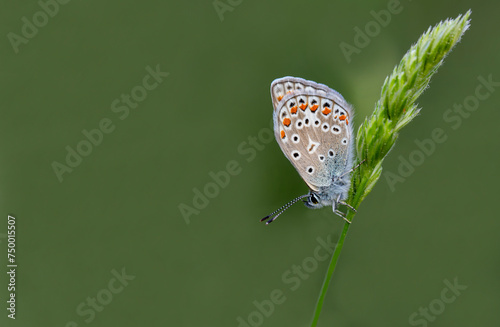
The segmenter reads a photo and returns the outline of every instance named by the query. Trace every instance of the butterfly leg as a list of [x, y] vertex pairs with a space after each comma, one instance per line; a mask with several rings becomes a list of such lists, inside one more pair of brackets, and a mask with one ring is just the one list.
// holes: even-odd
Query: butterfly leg
[[356, 213], [357, 211], [357, 210], [347, 203], [342, 201], [338, 201], [339, 204], [346, 206], [351, 210]]
[[348, 171], [344, 173], [344, 174], [339, 177], [340, 178], [341, 178], [346, 175], [350, 173], [356, 169], [367, 160], [365, 159], [363, 160], [354, 167]]
[[338, 196], [337, 201], [334, 201], [332, 205], [333, 212], [344, 219], [346, 222], [350, 224], [352, 222], [348, 220], [344, 213], [338, 210], [337, 207], [338, 202], [339, 204], [340, 194], [339, 197]]
[[337, 197], [336, 201], [335, 202], [342, 205], [346, 206], [354, 212], [356, 213], [357, 212], [355, 208], [354, 208], [349, 204], [345, 202], [340, 200], [341, 195], [340, 193]]
[[351, 223], [344, 214], [344, 213], [338, 210], [335, 210], [334, 213], [343, 218], [346, 222], [350, 224]]

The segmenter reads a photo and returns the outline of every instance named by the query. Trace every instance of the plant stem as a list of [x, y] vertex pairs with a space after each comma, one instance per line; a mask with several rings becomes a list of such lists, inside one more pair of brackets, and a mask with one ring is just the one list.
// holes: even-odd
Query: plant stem
[[328, 288], [328, 286], [331, 280], [339, 257], [350, 225], [349, 223], [345, 222], [344, 227], [334, 251], [333, 255], [326, 274], [316, 306], [311, 327], [315, 327], [319, 319], [323, 304]]

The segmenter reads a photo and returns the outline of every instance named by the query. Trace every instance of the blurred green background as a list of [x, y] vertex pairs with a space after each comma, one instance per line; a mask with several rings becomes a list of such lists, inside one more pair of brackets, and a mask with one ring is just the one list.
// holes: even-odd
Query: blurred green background
[[[289, 75], [315, 80], [336, 89], [354, 106], [356, 127], [372, 111], [384, 80], [408, 49], [430, 25], [472, 9], [472, 27], [446, 61], [419, 102], [423, 113], [406, 128], [384, 164], [384, 172], [398, 173], [400, 163], [418, 149], [415, 140], [430, 139], [433, 129], [442, 128], [448, 137], [407, 178], [390, 187], [384, 175], [359, 210], [349, 234], [326, 299], [319, 326], [498, 326], [500, 267], [497, 206], [500, 154], [499, 150], [500, 90], [496, 85], [487, 100], [480, 100], [478, 108], [460, 121], [447, 122], [442, 115], [475, 94], [479, 76], [500, 81], [498, 21], [499, 4], [492, 1], [400, 1], [399, 12], [390, 16], [390, 22], [373, 31], [368, 44], [347, 58], [339, 47], [342, 42], [354, 45], [355, 30], [375, 21], [371, 11], [387, 10], [393, 1], [218, 1], [183, 1], [70, 1], [66, 4], [44, 1], [3, 2], [0, 59], [2, 100], [0, 150], [0, 265], [1, 326], [75, 327], [80, 326], [308, 326], [328, 262], [316, 259], [327, 254], [317, 240], [337, 239], [344, 222], [328, 209], [313, 211], [298, 204], [267, 228], [259, 219], [294, 197], [308, 190], [268, 133], [272, 115], [269, 87], [272, 79]], [[17, 320], [7, 319], [7, 214], [17, 218]], [[184, 218], [180, 208], [192, 207], [196, 191], [207, 187], [214, 197]], [[78, 149], [87, 154], [57, 176], [52, 165], [66, 165], [67, 147]], [[468, 286], [450, 303], [441, 302], [442, 293], [456, 277], [458, 284]], [[234, 172], [226, 186], [213, 189], [213, 173], [227, 170]], [[110, 133], [93, 132], [103, 119], [112, 124]], [[88, 145], [83, 129], [92, 133], [96, 145]], [[148, 69], [169, 73], [150, 78]], [[430, 306], [428, 319], [418, 311]], [[44, 8], [53, 16], [38, 13]], [[124, 272], [126, 281], [115, 278]], [[280, 303], [270, 306], [270, 298]]]

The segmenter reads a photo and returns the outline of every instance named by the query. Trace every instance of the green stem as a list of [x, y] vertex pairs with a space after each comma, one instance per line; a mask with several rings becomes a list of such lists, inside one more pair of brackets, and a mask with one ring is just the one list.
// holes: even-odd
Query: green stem
[[319, 319], [323, 304], [328, 288], [328, 286], [331, 280], [339, 257], [343, 246], [344, 241], [346, 237], [350, 224], [346, 222], [343, 229], [338, 242], [336, 246], [324, 280], [318, 300], [316, 306], [311, 327], [315, 327]]

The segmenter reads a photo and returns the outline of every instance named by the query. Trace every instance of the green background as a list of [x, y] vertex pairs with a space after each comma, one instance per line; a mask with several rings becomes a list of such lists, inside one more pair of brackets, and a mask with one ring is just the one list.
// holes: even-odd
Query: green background
[[[355, 126], [372, 111], [385, 77], [424, 31], [441, 20], [472, 9], [472, 27], [445, 62], [419, 101], [423, 113], [405, 129], [384, 164], [384, 172], [397, 173], [401, 160], [417, 149], [415, 141], [429, 138], [435, 128], [443, 128], [448, 138], [392, 192], [384, 176], [361, 206], [349, 234], [326, 299], [319, 326], [410, 326], [409, 316], [441, 297], [445, 279], [468, 286], [429, 326], [498, 326], [500, 275], [498, 202], [500, 93], [498, 88], [455, 130], [443, 118], [444, 112], [474, 93], [480, 75], [500, 82], [498, 3], [491, 1], [401, 1], [402, 10], [347, 62], [339, 43], [353, 44], [355, 26], [363, 29], [373, 18], [370, 12], [386, 9], [389, 1], [243, 1], [219, 17], [211, 1], [72, 1], [59, 7], [59, 12], [15, 53], [7, 34], [22, 34], [23, 15], [30, 20], [41, 8], [37, 1], [3, 2], [0, 58], [2, 101], [0, 120], [0, 263], [1, 326], [191, 326], [195, 327], [238, 326], [237, 317], [248, 318], [256, 308], [254, 302], [268, 300], [273, 289], [282, 290], [286, 300], [275, 307], [260, 326], [308, 326], [327, 265], [325, 260], [294, 291], [281, 275], [313, 255], [319, 237], [337, 239], [344, 222], [327, 209], [313, 211], [298, 204], [267, 228], [258, 219], [308, 189], [272, 139], [260, 143], [254, 155], [241, 153], [250, 150], [249, 137], [267, 136], [273, 110], [268, 89], [273, 79], [291, 74], [324, 83], [339, 91], [356, 109]], [[95, 129], [103, 118], [110, 119], [115, 127], [60, 183], [51, 165], [55, 161], [65, 164], [66, 146], [74, 148], [85, 138], [81, 131]], [[190, 216], [188, 225], [179, 210], [179, 204], [193, 205], [194, 189], [201, 190], [212, 181], [209, 173], [222, 171], [230, 161], [237, 161], [240, 170], [199, 213]], [[8, 213], [17, 218], [17, 320], [7, 319], [6, 234]], [[111, 108], [112, 102], [142, 83], [147, 67], [171, 73], [123, 120]], [[136, 277], [88, 322], [75, 309], [89, 297], [104, 296], [115, 271], [123, 270]]]

